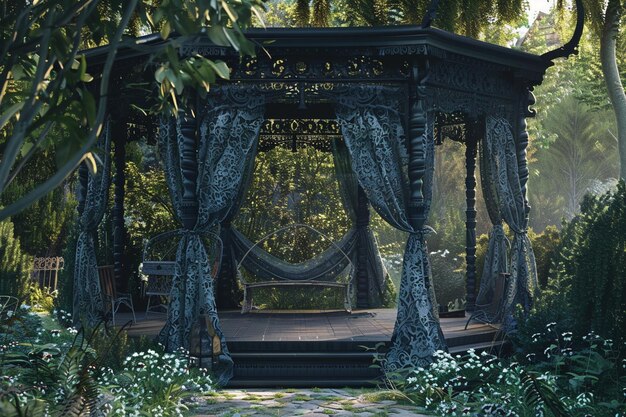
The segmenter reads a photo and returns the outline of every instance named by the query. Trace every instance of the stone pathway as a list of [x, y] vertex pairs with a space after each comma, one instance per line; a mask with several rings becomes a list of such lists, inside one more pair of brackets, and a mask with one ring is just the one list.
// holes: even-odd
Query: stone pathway
[[423, 414], [419, 414], [417, 408], [401, 401], [391, 400], [392, 395], [385, 395], [376, 390], [328, 389], [251, 389], [247, 390], [227, 389], [216, 392], [212, 395], [194, 398], [190, 408], [192, 417], [335, 417], [429, 417]]

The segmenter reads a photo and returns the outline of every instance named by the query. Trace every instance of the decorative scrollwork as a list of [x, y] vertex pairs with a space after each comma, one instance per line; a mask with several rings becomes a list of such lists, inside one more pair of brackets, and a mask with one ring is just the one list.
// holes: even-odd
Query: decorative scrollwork
[[50, 271], [56, 271], [60, 270], [64, 268], [64, 257], [35, 257], [33, 263], [33, 271], [47, 270]]
[[227, 48], [213, 45], [187, 44], [189, 45], [183, 45], [178, 49], [179, 56], [184, 57], [199, 55], [210, 57], [223, 57], [227, 55]]
[[263, 58], [245, 60], [241, 63], [234, 61], [230, 62], [233, 69], [232, 79], [277, 79], [282, 80], [297, 79], [301, 80], [312, 79], [354, 79], [358, 78], [369, 79], [381, 78], [402, 80], [406, 78], [402, 63], [394, 57], [377, 56], [370, 53], [357, 55], [353, 54], [341, 54], [331, 53], [329, 58], [328, 51], [324, 50], [317, 54], [313, 51], [307, 51], [306, 56], [301, 53], [290, 55], [284, 52], [271, 59]]

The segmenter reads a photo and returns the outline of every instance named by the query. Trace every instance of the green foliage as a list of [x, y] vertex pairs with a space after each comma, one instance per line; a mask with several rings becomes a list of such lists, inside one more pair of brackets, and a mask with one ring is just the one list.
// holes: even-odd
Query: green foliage
[[50, 293], [47, 289], [43, 289], [39, 287], [38, 283], [31, 282], [28, 286], [27, 290], [26, 303], [31, 306], [36, 311], [51, 313], [55, 309], [56, 297], [55, 298], [56, 292]]
[[[548, 226], [540, 233], [535, 232], [532, 228], [528, 230], [528, 234], [535, 256], [539, 283], [544, 290], [549, 283], [550, 273], [555, 264], [560, 242], [560, 234], [559, 229], [555, 226]], [[489, 238], [487, 234], [483, 234], [477, 237], [476, 252], [476, 270], [477, 274], [476, 287], [477, 294], [480, 287], [480, 283], [484, 266], [485, 257], [488, 249]], [[513, 237], [507, 225], [504, 228], [509, 242]]]
[[[253, 14], [260, 18], [263, 6], [260, 0], [208, 2], [204, 1], [179, 1], [122, 0], [43, 0], [28, 2], [4, 2], [0, 22], [0, 37], [2, 41], [2, 57], [0, 63], [0, 186], [0, 198], [19, 173], [41, 155], [50, 154], [56, 165], [50, 174], [27, 189], [20, 198], [7, 204], [0, 212], [0, 220], [15, 215], [59, 185], [83, 160], [91, 170], [97, 170], [97, 157], [90, 152], [105, 122], [105, 106], [108, 101], [110, 76], [117, 48], [122, 43], [132, 48], [138, 40], [132, 36], [140, 30], [160, 33], [163, 40], [151, 53], [149, 66], [156, 69], [154, 77], [157, 87], [151, 108], [154, 112], [178, 113], [179, 103], [191, 108], [196, 100], [186, 100], [197, 91], [205, 94], [217, 78], [228, 79], [231, 72], [224, 61], [212, 61], [199, 55], [182, 57], [176, 52], [179, 40], [205, 33], [215, 44], [234, 48], [242, 55], [255, 55], [255, 47], [243, 34], [251, 22]], [[101, 72], [95, 77], [87, 73], [87, 58], [80, 50], [95, 45], [107, 45]], [[86, 86], [95, 79], [99, 85], [91, 89]], [[175, 31], [180, 39], [171, 40], [169, 35]], [[146, 85], [134, 85], [133, 88], [146, 88]]]
[[396, 306], [397, 302], [397, 297], [398, 295], [396, 286], [391, 278], [389, 274], [385, 276], [384, 281], [383, 298], [381, 304], [381, 308], [391, 308]]
[[108, 387], [115, 397], [107, 411], [113, 415], [130, 410], [132, 416], [155, 415], [166, 417], [174, 416], [182, 417], [187, 408], [181, 400], [193, 394], [207, 393], [213, 390], [211, 380], [206, 369], [190, 368], [189, 358], [182, 353], [165, 353], [152, 350], [141, 352], [135, 352], [124, 360], [124, 371], [116, 374], [111, 371], [104, 373], [100, 381], [103, 385]]
[[570, 219], [576, 214], [583, 196], [592, 189], [595, 183], [618, 177], [618, 164], [615, 140], [610, 130], [611, 115], [605, 111], [593, 110], [570, 95], [562, 98], [542, 120], [543, 136], [549, 132], [551, 137], [539, 139], [543, 142], [534, 154], [535, 161], [530, 168], [532, 176], [529, 191], [529, 199], [536, 209], [533, 213], [533, 225], [539, 228], [558, 223], [562, 217]]
[[[0, 384], [0, 408], [3, 412], [2, 416], [37, 416], [41, 415], [60, 416], [83, 416], [96, 409], [99, 393], [94, 374], [94, 368], [97, 362], [94, 352], [90, 349], [85, 335], [80, 331], [69, 343], [70, 336], [66, 334], [63, 342], [52, 343], [51, 338], [61, 338], [59, 329], [46, 329], [50, 333], [44, 337], [41, 321], [34, 313], [21, 313], [24, 315], [16, 317], [14, 322], [2, 328], [3, 335], [14, 333], [12, 337], [18, 336], [20, 344], [12, 343], [4, 346], [0, 361], [0, 368], [6, 377]], [[24, 333], [15, 334], [15, 327], [23, 329]]]
[[[555, 353], [546, 360], [535, 360], [529, 363], [525, 358], [522, 365], [517, 357], [510, 359], [500, 359], [484, 352], [479, 355], [471, 349], [466, 357], [453, 356], [443, 352], [436, 352], [434, 363], [430, 367], [413, 370], [403, 376], [397, 375], [393, 381], [413, 403], [438, 416], [501, 416], [510, 415], [524, 417], [547, 416], [552, 417], [615, 416], [626, 411], [626, 404], [620, 391], [626, 387], [626, 380], [622, 375], [620, 358], [615, 355], [616, 350], [600, 349], [596, 347], [574, 351], [569, 346], [560, 351], [556, 346], [550, 349]], [[596, 384], [601, 378], [606, 378], [605, 382], [611, 382], [611, 386]]]
[[[87, 335], [72, 328], [64, 329], [48, 316], [34, 314], [27, 308], [20, 308], [14, 316], [0, 324], [0, 415], [9, 417], [26, 416], [38, 417], [44, 415], [55, 417], [122, 414], [135, 417], [150, 415], [174, 416], [182, 417], [186, 407], [182, 402], [183, 398], [212, 390], [211, 380], [206, 371], [190, 367], [189, 357], [182, 353], [168, 354], [150, 349], [145, 340], [130, 341], [125, 333], [111, 334], [104, 328], [98, 327]], [[67, 313], [60, 313], [63, 318], [67, 318]]]
[[554, 369], [567, 378], [567, 384], [576, 392], [593, 394], [587, 400], [594, 399], [609, 408], [623, 411], [624, 405], [616, 398], [622, 398], [625, 381], [624, 370], [622, 365], [625, 328], [626, 295], [624, 287], [626, 271], [626, 188], [622, 180], [615, 190], [600, 196], [586, 196], [581, 207], [581, 213], [565, 224], [560, 234], [560, 241], [552, 257], [553, 264], [547, 286], [535, 303], [529, 316], [517, 315], [518, 327], [512, 338], [522, 359], [543, 371]]
[[548, 226], [541, 233], [537, 233], [530, 229], [529, 231], [529, 235], [535, 256], [539, 282], [542, 287], [547, 287], [550, 271], [554, 265], [556, 254], [560, 241], [560, 234], [558, 228], [555, 226]]
[[[60, 256], [61, 251], [65, 246], [65, 241], [70, 222], [74, 219], [74, 213], [76, 209], [76, 200], [69, 190], [69, 181], [62, 187], [57, 188], [28, 208], [12, 217], [16, 234], [20, 239], [24, 251], [34, 256]], [[50, 154], [40, 155], [35, 163], [27, 164], [2, 195], [0, 202], [5, 205], [20, 199], [36, 184], [53, 174], [56, 168], [54, 160]]]
[[572, 238], [564, 241], [556, 273], [561, 284], [568, 293], [567, 297], [574, 320], [576, 334], [585, 334], [591, 330], [606, 338], [621, 340], [626, 334], [626, 271], [626, 185], [621, 180], [615, 192], [610, 192], [599, 197], [587, 196], [581, 206], [581, 212], [577, 219], [570, 224]]
[[[270, 151], [259, 154], [256, 159], [252, 183], [246, 195], [245, 201], [234, 223], [252, 242], [256, 242], [266, 235], [292, 223], [303, 223], [311, 226], [335, 242], [341, 239], [350, 226], [350, 221], [343, 207], [335, 174], [332, 154], [319, 151], [311, 147], [303, 148], [294, 153], [287, 149], [278, 147]], [[304, 261], [323, 251], [331, 243], [314, 233], [298, 229], [294, 232], [278, 234], [267, 240], [263, 247], [274, 255], [295, 263]]]
[[66, 241], [65, 247], [63, 248], [62, 255], [64, 259], [64, 268], [59, 272], [58, 281], [57, 296], [55, 300], [55, 307], [62, 310], [69, 311], [73, 311], [73, 281], [76, 256], [76, 245], [78, 237], [78, 228], [76, 222], [77, 213], [74, 213], [74, 221], [70, 223], [73, 226], [68, 226], [68, 235]]
[[26, 296], [28, 284], [33, 263], [32, 257], [22, 251], [19, 238], [15, 237], [13, 223], [8, 219], [0, 222], [0, 294], [5, 295], [12, 295], [22, 299]]
[[612, 402], [623, 395], [622, 391], [626, 384], [626, 375], [620, 363], [623, 359], [623, 346], [609, 339], [604, 339], [594, 333], [590, 333], [580, 338], [574, 338], [572, 331], [563, 331], [567, 326], [571, 326], [571, 321], [549, 322], [544, 328], [535, 328], [538, 332], [520, 338], [517, 334], [513, 339], [518, 348], [518, 355], [521, 363], [543, 373], [549, 372], [558, 374], [562, 379], [561, 383], [568, 386], [575, 394], [588, 393], [599, 402], [603, 403], [610, 407]]
[[162, 168], [157, 162], [152, 147], [140, 142], [134, 142], [126, 145], [127, 161], [125, 171], [125, 221], [127, 236], [125, 250], [126, 269], [125, 273], [128, 278], [130, 292], [138, 294], [140, 286], [139, 265], [142, 261], [144, 245], [148, 239], [161, 233], [177, 229], [180, 226], [176, 222], [164, 173]]

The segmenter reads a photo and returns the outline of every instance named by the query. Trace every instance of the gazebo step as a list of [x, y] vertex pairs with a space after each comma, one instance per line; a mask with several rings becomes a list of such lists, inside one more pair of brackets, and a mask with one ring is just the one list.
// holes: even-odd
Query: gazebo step
[[[228, 385], [234, 387], [315, 387], [374, 386], [382, 377], [381, 369], [375, 366], [376, 350], [366, 350], [365, 346], [372, 348], [377, 344], [372, 342], [336, 342], [290, 341], [292, 342], [230, 342], [229, 346], [234, 362], [234, 378]], [[464, 354], [470, 349], [495, 353], [508, 347], [502, 340], [494, 340], [494, 334], [487, 336], [473, 335], [451, 340], [457, 343], [449, 348], [451, 354]], [[387, 343], [379, 346], [378, 352], [383, 353], [389, 348]]]
[[378, 385], [376, 381], [371, 381], [360, 379], [310, 379], [301, 378], [297, 379], [233, 379], [226, 385], [230, 388], [265, 388], [269, 387], [274, 388], [332, 388], [355, 387], [374, 387]]

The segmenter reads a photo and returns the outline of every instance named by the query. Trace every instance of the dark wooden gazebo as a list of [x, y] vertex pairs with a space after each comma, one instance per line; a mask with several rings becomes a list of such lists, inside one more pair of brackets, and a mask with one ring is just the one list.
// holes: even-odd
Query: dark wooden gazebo
[[[335, 138], [350, 133], [349, 120], [337, 117], [370, 106], [377, 111], [388, 95], [392, 96], [404, 134], [401, 149], [406, 150], [407, 164], [400, 167], [407, 174], [406, 225], [418, 246], [423, 245], [431, 191], [429, 182], [432, 178], [431, 147], [447, 138], [465, 144], [466, 170], [466, 309], [486, 321], [495, 321], [503, 318], [477, 314], [493, 301], [493, 281], [510, 274], [513, 278], [502, 297], [529, 307], [531, 301], [534, 259], [525, 233], [529, 208], [526, 198], [528, 137], [525, 118], [532, 117], [533, 87], [541, 83], [545, 72], [554, 59], [574, 53], [582, 28], [581, 8], [574, 38], [565, 46], [542, 56], [538, 56], [482, 42], [429, 27], [429, 21], [420, 26], [358, 28], [254, 29], [246, 33], [260, 47], [257, 56], [241, 58], [234, 50], [213, 44], [203, 36], [180, 45], [179, 56], [199, 55], [225, 61], [231, 69], [230, 81], [218, 81], [221, 86], [235, 86], [241, 90], [231, 95], [246, 96], [246, 91], [263, 102], [263, 119], [258, 132], [260, 150], [298, 139], [324, 142], [324, 137]], [[124, 143], [142, 135], [155, 136], [165, 128], [162, 120], [133, 112], [130, 106], [146, 99], [121, 86], [127, 81], [150, 82], [153, 77], [147, 53], [162, 42], [159, 34], [140, 38], [138, 47], [118, 50], [113, 79], [120, 80], [109, 93], [110, 125], [111, 138], [115, 143], [114, 203], [113, 207], [115, 276], [119, 286], [124, 288]], [[480, 299], [476, 300], [476, 216], [475, 199], [477, 155], [480, 148], [483, 159], [481, 169], [487, 204], [494, 227], [494, 254], [503, 244], [499, 231], [503, 220], [515, 231], [512, 272], [504, 270], [496, 255], [488, 259], [495, 262], [483, 277]], [[184, 230], [193, 231], [198, 218], [198, 157], [200, 114], [191, 114], [183, 109], [178, 121], [178, 160], [181, 183], [180, 220]], [[439, 347], [436, 331], [426, 331], [426, 336], [416, 336], [414, 328], [436, 321], [436, 315], [418, 308], [429, 298], [415, 299], [414, 288], [400, 288], [398, 320], [394, 334], [397, 353], [430, 339], [427, 356]], [[234, 281], [230, 257], [224, 256], [215, 296], [220, 305], [231, 306], [234, 301], [223, 298]], [[356, 264], [357, 307], [368, 308], [368, 281], [365, 260]], [[367, 189], [366, 178], [358, 173], [361, 195], [357, 223], [367, 224], [367, 202], [376, 190]], [[104, 60], [106, 49], [98, 48], [86, 52], [94, 74]], [[427, 266], [422, 249], [416, 249], [422, 270]], [[426, 283], [424, 291], [429, 291], [428, 272], [417, 277]], [[81, 170], [81, 181], [86, 188], [89, 181], [86, 170]], [[392, 369], [411, 364], [405, 361]], [[358, 149], [351, 149], [353, 161]], [[504, 181], [512, 186], [497, 185]], [[407, 308], [407, 317], [400, 319]]]

